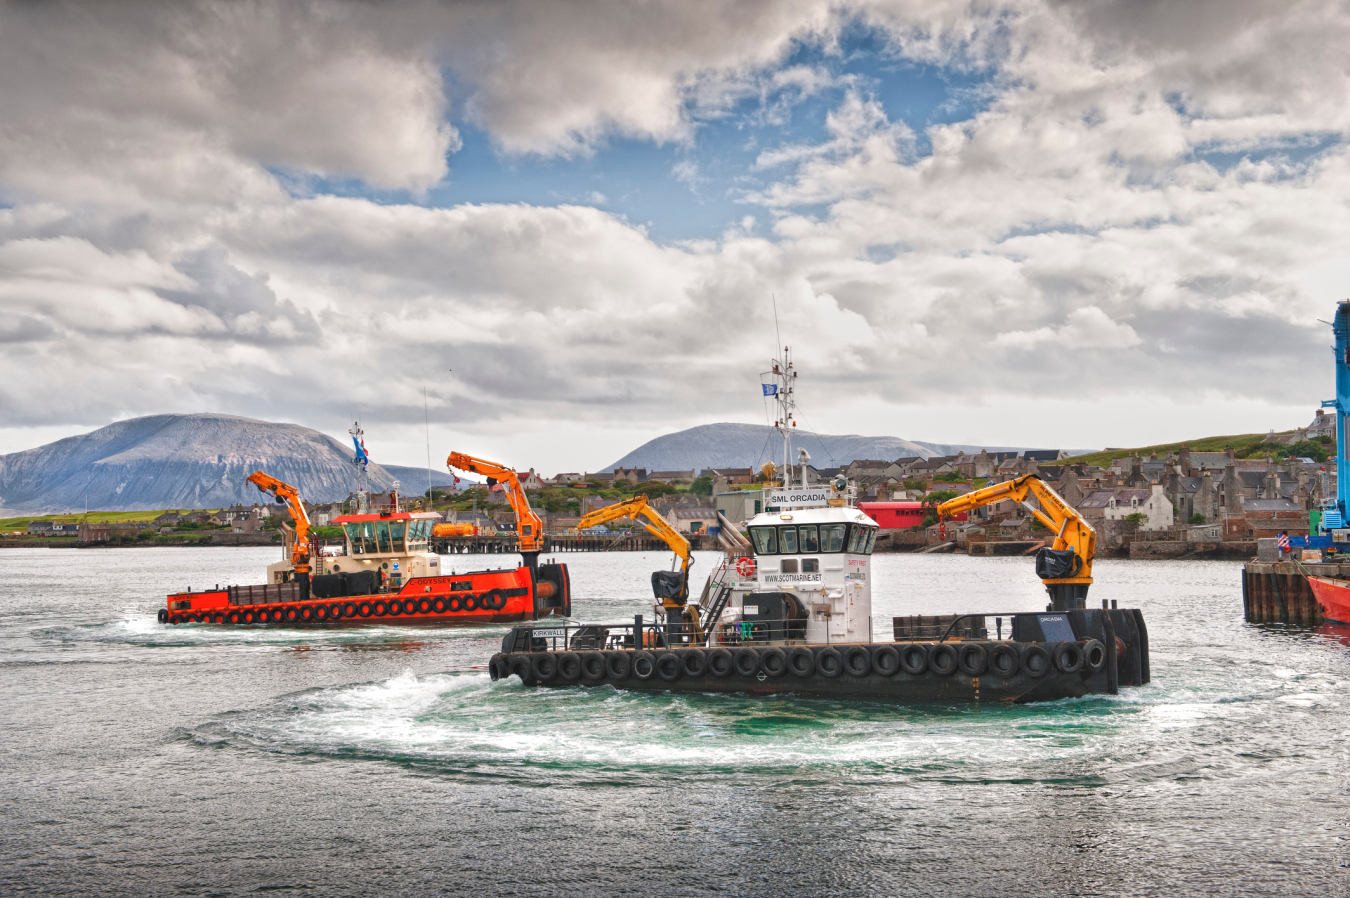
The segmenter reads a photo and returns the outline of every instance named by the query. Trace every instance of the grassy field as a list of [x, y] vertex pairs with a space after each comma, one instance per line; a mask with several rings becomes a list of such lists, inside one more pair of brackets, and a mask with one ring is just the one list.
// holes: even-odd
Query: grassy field
[[[202, 509], [163, 509], [157, 510], [113, 512], [89, 511], [88, 518], [91, 523], [107, 522], [111, 523], [124, 522], [149, 522], [168, 511], [180, 511], [184, 513], [191, 511], [202, 511]], [[31, 521], [48, 521], [66, 523], [79, 521], [85, 517], [84, 513], [71, 514], [39, 515], [0, 519], [0, 531], [7, 532], [26, 529]], [[221, 509], [206, 509], [206, 511], [218, 511]]]
[[1053, 464], [1082, 463], [1104, 467], [1110, 466], [1111, 460], [1133, 455], [1138, 455], [1146, 458], [1155, 453], [1161, 459], [1174, 452], [1184, 445], [1194, 452], [1220, 452], [1231, 446], [1239, 456], [1246, 450], [1264, 441], [1269, 434], [1242, 434], [1238, 435], [1215, 436], [1135, 448], [1123, 448], [1082, 455], [1063, 460]]

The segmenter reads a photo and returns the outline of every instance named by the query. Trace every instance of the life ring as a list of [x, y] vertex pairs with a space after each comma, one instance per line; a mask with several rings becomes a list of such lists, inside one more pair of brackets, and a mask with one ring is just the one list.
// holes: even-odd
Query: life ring
[[1039, 644], [1029, 644], [1021, 652], [1021, 667], [1031, 678], [1038, 678], [1050, 671], [1052, 664], [1051, 657], [1045, 647]]
[[581, 658], [576, 652], [565, 652], [557, 655], [557, 674], [560, 679], [569, 682], [574, 682], [582, 676], [582, 665]]
[[948, 676], [954, 673], [958, 668], [957, 652], [951, 644], [941, 643], [931, 649], [928, 656], [928, 666], [936, 674], [940, 676]]
[[752, 677], [760, 672], [760, 658], [753, 648], [738, 648], [733, 653], [733, 663], [737, 674], [744, 677]]
[[755, 574], [756, 566], [754, 558], [747, 556], [738, 559], [735, 566], [737, 572], [740, 576], [748, 578]]
[[843, 667], [842, 655], [835, 648], [827, 647], [818, 652], [816, 658], [816, 668], [818, 673], [827, 678], [836, 678], [842, 673]]
[[641, 680], [649, 680], [656, 675], [656, 666], [654, 657], [651, 653], [644, 651], [636, 651], [631, 660], [633, 674]]
[[236, 624], [240, 623], [241, 617], [240, 612], [236, 611], [232, 611], [228, 614], [227, 619], [230, 624]]
[[498, 589], [493, 589], [479, 598], [480, 605], [485, 608], [491, 610], [502, 610], [506, 605], [508, 600], [504, 592]]
[[1083, 645], [1084, 666], [1091, 672], [1095, 673], [1101, 671], [1106, 665], [1106, 649], [1103, 643], [1095, 639], [1089, 639]]
[[900, 657], [898, 651], [891, 645], [882, 645], [875, 648], [871, 659], [873, 672], [886, 677], [892, 676], [900, 670]]
[[299, 616], [299, 613], [297, 609], [293, 607], [288, 607], [285, 612], [285, 619], [289, 622], [293, 622], [297, 620]]
[[450, 612], [459, 612], [462, 607], [462, 598], [459, 596], [452, 596], [448, 601], [447, 606]]
[[357, 611], [358, 615], [363, 618], [369, 618], [375, 609], [369, 601], [364, 601], [358, 604]]
[[708, 672], [714, 677], [723, 678], [730, 676], [735, 668], [731, 654], [727, 649], [721, 648], [709, 650], [706, 660]]
[[606, 668], [610, 679], [621, 680], [625, 679], [631, 674], [631, 666], [630, 653], [623, 651], [616, 651], [608, 654], [606, 658]]
[[606, 657], [598, 651], [590, 651], [581, 656], [582, 678], [592, 681], [604, 680], [607, 672]]
[[557, 675], [557, 658], [551, 653], [543, 652], [531, 655], [531, 669], [534, 677], [541, 681], [548, 681]]
[[532, 665], [529, 656], [522, 654], [517, 654], [510, 659], [510, 669], [511, 673], [519, 677], [523, 683], [529, 684], [533, 682], [533, 678]]
[[987, 669], [987, 652], [982, 644], [975, 642], [961, 643], [957, 651], [958, 666], [962, 673], [972, 677], [977, 677], [983, 675]]
[[162, 608], [158, 610], [157, 617], [159, 624], [168, 624], [169, 615], [167, 609]]
[[446, 610], [446, 603], [443, 597], [437, 597], [432, 603], [432, 607], [435, 613], [444, 613]]
[[814, 654], [807, 648], [799, 646], [793, 648], [788, 656], [788, 667], [794, 676], [805, 678], [813, 675], [816, 668]]
[[1069, 674], [1075, 673], [1082, 669], [1084, 660], [1082, 648], [1078, 642], [1059, 642], [1052, 651], [1052, 659], [1056, 668], [1062, 673]]
[[988, 656], [989, 671], [994, 675], [1003, 679], [1009, 679], [1017, 674], [1019, 667], [1019, 659], [1016, 650], [1010, 645], [1000, 643], [994, 645], [990, 650]]
[[423, 614], [427, 614], [431, 612], [431, 603], [429, 599], [423, 598], [417, 602], [417, 610]]
[[778, 677], [787, 672], [787, 657], [781, 649], [774, 647], [761, 652], [759, 660], [761, 669], [766, 676], [773, 677]]
[[388, 606], [383, 600], [377, 600], [374, 605], [374, 614], [379, 617], [387, 616], [388, 612]]
[[846, 649], [843, 656], [845, 670], [851, 675], [859, 678], [869, 675], [872, 671], [872, 662], [870, 652], [865, 646], [855, 645]]
[[707, 671], [707, 661], [703, 650], [696, 648], [681, 652], [681, 660], [684, 674], [691, 678], [703, 678]]
[[679, 678], [683, 671], [681, 660], [675, 653], [667, 651], [657, 655], [655, 661], [657, 672], [661, 679], [670, 683]]
[[473, 611], [477, 610], [478, 604], [478, 597], [472, 594], [470, 594], [463, 597], [463, 607], [465, 611]]
[[911, 643], [900, 650], [900, 669], [913, 677], [917, 677], [927, 670], [927, 645], [920, 643]]

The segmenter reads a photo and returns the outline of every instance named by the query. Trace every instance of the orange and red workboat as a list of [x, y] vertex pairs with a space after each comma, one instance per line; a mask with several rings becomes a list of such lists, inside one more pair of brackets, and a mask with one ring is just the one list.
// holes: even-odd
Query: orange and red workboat
[[459, 624], [530, 621], [548, 616], [570, 616], [570, 582], [565, 564], [539, 564], [540, 520], [530, 509], [514, 471], [455, 454], [450, 463], [473, 471], [490, 467], [502, 481], [517, 512], [517, 529], [524, 563], [512, 569], [444, 572], [440, 557], [428, 549], [433, 524], [443, 517], [436, 512], [399, 510], [395, 493], [390, 510], [346, 515], [333, 519], [344, 531], [343, 555], [329, 555], [309, 542], [310, 524], [297, 489], [259, 471], [247, 479], [289, 506], [296, 528], [285, 532], [284, 560], [267, 567], [267, 583], [172, 593], [158, 615], [161, 623], [265, 624], [302, 625], [342, 623]]
[[1321, 608], [1325, 621], [1350, 624], [1350, 583], [1317, 576], [1308, 575], [1307, 579], [1316, 600]]

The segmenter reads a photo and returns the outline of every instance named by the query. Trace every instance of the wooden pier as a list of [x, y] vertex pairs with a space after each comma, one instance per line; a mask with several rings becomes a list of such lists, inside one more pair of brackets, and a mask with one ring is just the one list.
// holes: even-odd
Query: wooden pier
[[[542, 551], [550, 553], [628, 551], [659, 551], [667, 549], [662, 541], [650, 537], [644, 533], [640, 534], [614, 533], [606, 535], [572, 534], [546, 534], [543, 539]], [[431, 540], [432, 551], [443, 555], [466, 554], [511, 554], [519, 551], [517, 538], [512, 534], [508, 535], [435, 538]]]
[[1282, 623], [1305, 627], [1317, 626], [1323, 622], [1323, 616], [1308, 584], [1305, 573], [1334, 578], [1350, 579], [1350, 564], [1315, 563], [1299, 565], [1292, 562], [1248, 562], [1243, 569], [1243, 601], [1245, 620], [1255, 623]]

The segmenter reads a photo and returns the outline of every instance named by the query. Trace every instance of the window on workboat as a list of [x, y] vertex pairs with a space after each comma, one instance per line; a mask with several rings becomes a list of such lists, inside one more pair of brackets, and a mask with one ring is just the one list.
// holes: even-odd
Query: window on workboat
[[780, 552], [784, 554], [796, 554], [798, 550], [797, 545], [797, 527], [793, 526], [779, 527], [779, 544]]
[[777, 547], [776, 530], [772, 527], [752, 527], [750, 530], [757, 554], [762, 555], [777, 554]]
[[389, 553], [392, 551], [390, 542], [389, 523], [384, 521], [375, 522], [376, 539], [379, 553]]
[[798, 542], [800, 552], [805, 553], [814, 553], [819, 551], [818, 533], [818, 529], [816, 525], [801, 525], [798, 529], [799, 533]]
[[389, 526], [393, 551], [399, 553], [405, 552], [405, 523], [401, 521], [390, 521]]
[[351, 548], [351, 554], [356, 555], [369, 553], [375, 551], [372, 525], [367, 522], [345, 523], [344, 529]]
[[820, 551], [827, 553], [837, 553], [843, 551], [847, 525], [843, 524], [820, 525]]

